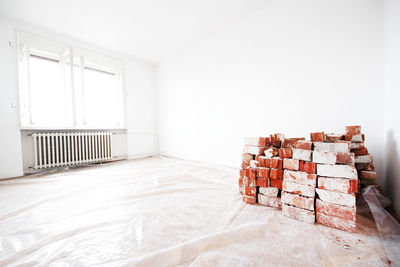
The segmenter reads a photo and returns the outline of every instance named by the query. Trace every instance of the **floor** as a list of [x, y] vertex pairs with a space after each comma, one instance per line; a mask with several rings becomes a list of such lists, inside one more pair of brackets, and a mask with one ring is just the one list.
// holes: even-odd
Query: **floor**
[[283, 217], [279, 210], [257, 205], [247, 205], [242, 202], [237, 186], [238, 170], [210, 165], [168, 158], [154, 158], [109, 163], [94, 167], [88, 167], [0, 181], [0, 265], [47, 266], [87, 266], [91, 265], [110, 266], [132, 265], [143, 266], [188, 266], [217, 265], [222, 266], [264, 266], [268, 265], [325, 266], [337, 265], [346, 266], [388, 266], [388, 260], [374, 223], [369, 216], [358, 216], [358, 232], [349, 233], [319, 225], [311, 225]]

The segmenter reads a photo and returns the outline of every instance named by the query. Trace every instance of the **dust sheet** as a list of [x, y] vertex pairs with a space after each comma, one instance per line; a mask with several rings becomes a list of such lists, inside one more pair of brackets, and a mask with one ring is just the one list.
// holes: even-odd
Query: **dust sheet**
[[358, 215], [358, 229], [356, 233], [349, 233], [319, 225], [312, 225], [284, 217], [279, 210], [259, 205], [248, 205], [242, 202], [237, 183], [239, 170], [214, 165], [197, 163], [167, 158], [149, 158], [140, 160], [125, 161], [69, 170], [0, 181], [0, 266], [14, 265], [37, 266], [208, 266], [216, 265], [223, 266], [274, 266], [278, 265], [299, 266], [388, 266], [388, 258], [372, 216], [368, 213]]

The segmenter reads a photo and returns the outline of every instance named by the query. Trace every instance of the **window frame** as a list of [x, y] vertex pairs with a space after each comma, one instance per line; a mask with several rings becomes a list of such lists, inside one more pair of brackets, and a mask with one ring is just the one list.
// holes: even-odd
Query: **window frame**
[[[17, 42], [18, 93], [19, 103], [19, 125], [21, 130], [57, 130], [61, 129], [82, 130], [125, 129], [127, 120], [126, 109], [125, 67], [123, 60], [97, 51], [89, 50], [73, 44], [51, 39], [19, 29], [15, 29]], [[32, 120], [31, 103], [30, 73], [29, 59], [31, 55], [42, 58], [46, 60], [57, 61], [61, 64], [64, 69], [64, 79], [63, 83], [65, 91], [70, 97], [71, 110], [67, 110], [68, 116], [72, 116], [72, 122], [61, 126], [35, 125]], [[89, 65], [94, 64], [93, 70], [115, 75], [116, 79], [116, 103], [113, 105], [117, 107], [122, 106], [118, 110], [118, 117], [112, 125], [100, 125], [88, 124], [85, 119], [84, 103], [80, 109], [77, 106], [77, 90], [86, 91], [82, 82], [80, 90], [76, 88], [78, 79], [74, 77], [75, 67], [81, 68], [81, 75], [80, 80], [84, 79], [83, 69], [86, 69], [85, 62], [88, 62]], [[85, 103], [86, 99], [84, 97], [80, 102]]]

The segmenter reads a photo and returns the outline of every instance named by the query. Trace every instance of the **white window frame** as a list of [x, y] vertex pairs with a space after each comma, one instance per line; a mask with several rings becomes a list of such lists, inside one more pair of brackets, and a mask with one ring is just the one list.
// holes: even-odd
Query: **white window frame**
[[[123, 61], [121, 59], [99, 53], [70, 44], [54, 40], [35, 34], [17, 29], [16, 28], [17, 44], [18, 85], [19, 91], [19, 99], [20, 129], [32, 129], [125, 129], [126, 121], [126, 109], [125, 70]], [[35, 125], [32, 120], [30, 97], [31, 93], [29, 83], [29, 59], [31, 53], [40, 56], [60, 60], [60, 64], [64, 64], [62, 67], [69, 69], [64, 77], [64, 86], [67, 94], [70, 94], [72, 111], [71, 112], [72, 119], [70, 125], [52, 127], [40, 125]], [[83, 70], [85, 67], [85, 60], [95, 65], [96, 70], [110, 72], [116, 75], [118, 85], [117, 86], [118, 106], [122, 104], [117, 124], [104, 127], [106, 125], [88, 125], [85, 120], [85, 115], [84, 104], [80, 108], [83, 113], [77, 114], [78, 107], [77, 106], [76, 88], [75, 87], [77, 82], [74, 78], [74, 67], [79, 66], [81, 71], [82, 84], [80, 90], [83, 95], [85, 89], [83, 85]]]

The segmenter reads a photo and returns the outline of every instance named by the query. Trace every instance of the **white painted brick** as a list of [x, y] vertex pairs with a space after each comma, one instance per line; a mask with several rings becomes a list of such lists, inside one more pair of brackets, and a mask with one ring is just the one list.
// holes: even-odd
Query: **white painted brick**
[[292, 152], [293, 153], [292, 157], [293, 159], [297, 159], [307, 161], [311, 161], [312, 152], [311, 150], [299, 149], [293, 149]]
[[317, 188], [316, 192], [318, 196], [321, 200], [336, 204], [342, 205], [350, 207], [354, 207], [356, 204], [356, 197], [354, 193], [350, 194], [335, 192]]
[[370, 154], [366, 155], [358, 156], [355, 157], [355, 163], [370, 163], [372, 160], [372, 158]]
[[309, 186], [316, 187], [317, 175], [315, 174], [309, 174], [305, 172], [298, 171], [284, 170], [283, 178], [284, 180], [292, 183], [297, 183], [307, 185]]
[[259, 137], [245, 137], [244, 140], [244, 145], [255, 146], [259, 146]]
[[350, 149], [357, 149], [364, 148], [365, 146], [363, 142], [359, 142], [361, 143], [350, 143]]
[[341, 141], [342, 142], [332, 143], [316, 142], [312, 143], [314, 144], [314, 151], [327, 152], [350, 152], [350, 144], [349, 142]]
[[266, 158], [272, 158], [274, 156], [273, 149], [274, 148], [268, 148], [268, 149], [264, 151], [264, 154]]
[[351, 142], [363, 142], [363, 139], [361, 134], [355, 134], [357, 135], [353, 135], [351, 139]]
[[277, 197], [279, 192], [279, 189], [274, 187], [259, 187], [259, 193], [264, 195], [273, 197]]
[[284, 180], [282, 190], [287, 192], [301, 195], [309, 197], [315, 197], [315, 187], [313, 187], [306, 185], [295, 183], [289, 182]]
[[282, 214], [287, 217], [305, 222], [314, 224], [315, 222], [315, 212], [299, 208], [284, 204], [282, 206]]
[[355, 166], [349, 165], [333, 165], [317, 164], [317, 173], [319, 176], [334, 177], [338, 177], [352, 179], [357, 179], [358, 175], [357, 174], [357, 170]]
[[295, 194], [284, 192], [282, 192], [281, 199], [282, 203], [289, 204], [289, 205], [305, 209], [309, 210], [314, 211], [314, 197], [307, 197]]
[[255, 169], [259, 166], [259, 162], [255, 160], [251, 160], [250, 163], [250, 167]]
[[357, 191], [357, 180], [353, 180], [344, 178], [324, 177], [320, 176], [319, 178], [318, 176], [318, 188], [324, 189], [326, 190], [339, 192], [344, 193], [351, 193], [351, 191]]
[[260, 150], [258, 146], [254, 146], [246, 145], [243, 147], [243, 153], [253, 154], [254, 155], [258, 155]]
[[262, 205], [268, 206], [270, 207], [281, 208], [281, 199], [277, 197], [273, 197], [264, 195], [262, 194], [258, 194], [258, 203]]
[[316, 151], [315, 152], [314, 150], [312, 158], [313, 157], [312, 161], [316, 163], [329, 164], [335, 164], [337, 155], [335, 152]]

